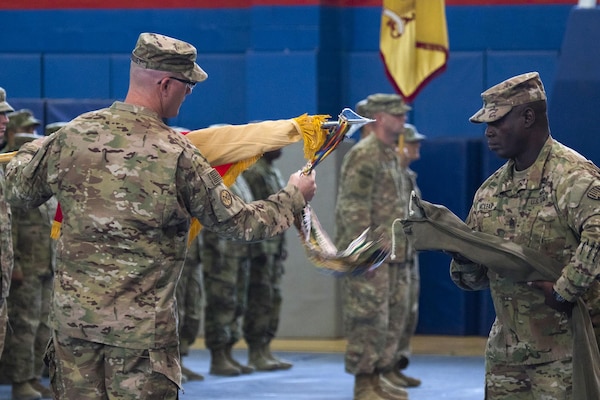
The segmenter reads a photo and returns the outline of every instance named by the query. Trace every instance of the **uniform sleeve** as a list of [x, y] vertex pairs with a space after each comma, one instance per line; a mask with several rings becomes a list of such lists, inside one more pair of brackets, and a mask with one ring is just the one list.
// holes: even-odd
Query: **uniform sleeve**
[[294, 223], [294, 215], [301, 212], [305, 204], [304, 198], [297, 187], [289, 185], [266, 199], [246, 204], [238, 197], [233, 194], [224, 184], [219, 174], [211, 167], [203, 156], [197, 151], [191, 154], [184, 152], [180, 158], [177, 174], [177, 184], [181, 199], [190, 213], [200, 221], [204, 228], [218, 233], [222, 236], [235, 240], [254, 241], [266, 239], [282, 233]]
[[51, 198], [53, 194], [47, 182], [47, 165], [46, 161], [48, 154], [52, 151], [53, 137], [50, 137], [41, 144], [37, 141], [25, 143], [15, 156], [8, 164], [6, 168], [6, 199], [8, 203], [25, 208], [35, 208]]
[[571, 228], [580, 236], [579, 244], [570, 261], [565, 267], [555, 285], [555, 290], [568, 301], [574, 301], [583, 294], [600, 275], [600, 180], [597, 176], [579, 177], [572, 184], [568, 184], [569, 188], [562, 191], [567, 195], [566, 199], [558, 199], [562, 202], [566, 202], [567, 219]]

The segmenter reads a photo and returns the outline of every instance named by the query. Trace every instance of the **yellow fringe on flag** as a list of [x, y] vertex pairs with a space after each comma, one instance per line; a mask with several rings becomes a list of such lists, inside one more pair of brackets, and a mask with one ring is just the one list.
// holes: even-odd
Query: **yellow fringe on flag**
[[330, 118], [330, 115], [320, 115], [308, 116], [306, 113], [298, 117], [293, 118], [300, 128], [302, 137], [304, 144], [304, 155], [305, 159], [309, 160], [313, 158], [317, 150], [321, 148], [325, 142], [328, 132], [327, 130], [322, 128], [322, 124], [328, 119]]

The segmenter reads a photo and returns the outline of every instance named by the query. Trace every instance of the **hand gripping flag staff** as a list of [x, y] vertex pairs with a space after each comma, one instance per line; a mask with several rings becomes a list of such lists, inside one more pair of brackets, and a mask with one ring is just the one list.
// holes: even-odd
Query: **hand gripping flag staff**
[[[241, 125], [224, 125], [190, 131], [184, 134], [195, 145], [222, 177], [227, 186], [232, 185], [239, 174], [256, 162], [265, 152], [275, 150], [301, 140], [304, 142], [304, 157], [309, 160], [301, 171], [307, 175], [342, 142], [344, 138], [372, 120], [364, 118], [346, 107], [339, 116], [338, 121], [328, 121], [329, 115], [304, 115], [292, 119], [265, 121]], [[317, 268], [337, 274], [361, 272], [378, 266], [388, 253], [378, 252], [378, 242], [366, 241], [366, 231], [343, 251], [339, 252], [332, 243], [311, 208], [307, 204], [301, 215], [297, 216], [295, 224], [299, 231], [301, 240], [309, 258]], [[63, 212], [59, 205], [54, 220], [51, 235], [55, 239], [59, 237], [63, 218]], [[200, 232], [201, 226], [197, 219], [192, 219], [189, 236], [189, 242]], [[0, 164], [9, 162], [17, 152], [0, 154]]]

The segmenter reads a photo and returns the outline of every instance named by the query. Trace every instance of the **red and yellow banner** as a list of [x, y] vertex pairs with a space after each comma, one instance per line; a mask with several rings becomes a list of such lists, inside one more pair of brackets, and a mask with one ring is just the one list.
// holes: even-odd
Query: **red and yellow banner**
[[384, 62], [387, 74], [399, 93], [405, 98], [407, 102], [411, 102], [425, 85], [438, 74], [444, 70], [447, 62], [449, 49], [444, 0], [383, 0], [380, 34], [380, 52]]

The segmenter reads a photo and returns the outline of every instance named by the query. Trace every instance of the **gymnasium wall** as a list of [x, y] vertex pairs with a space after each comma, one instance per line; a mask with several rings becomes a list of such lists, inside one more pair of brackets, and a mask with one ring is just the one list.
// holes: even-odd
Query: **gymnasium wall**
[[[214, 6], [212, 0], [176, 0], [168, 2], [153, 0], [116, 1], [112, 0], [21, 0], [17, 3], [0, 0], [0, 85], [6, 89], [12, 106], [30, 108], [46, 123], [64, 120], [123, 98], [127, 90], [129, 55], [140, 32], [158, 32], [188, 41], [198, 47], [198, 63], [209, 73], [209, 79], [197, 86], [181, 108], [180, 115], [169, 123], [193, 129], [217, 123], [243, 123], [253, 120], [288, 118], [305, 113], [323, 113], [335, 116], [344, 107], [353, 107], [357, 101], [374, 92], [391, 92], [378, 51], [381, 2], [370, 0], [307, 0], [253, 1], [225, 0]], [[535, 70], [539, 71], [551, 100], [567, 23], [577, 1], [446, 0], [450, 53], [447, 69], [424, 89], [413, 104], [410, 120], [429, 138], [422, 147], [423, 159], [414, 165], [425, 199], [444, 204], [462, 217], [466, 216], [473, 191], [485, 176], [500, 163], [482, 144], [483, 126], [470, 124], [467, 119], [481, 106], [480, 92], [512, 75]], [[290, 252], [284, 284], [284, 313], [280, 330], [281, 337], [336, 337], [342, 335], [338, 281], [309, 266], [293, 232], [289, 231]], [[448, 279], [448, 258], [440, 253], [421, 254], [422, 295], [419, 334], [486, 335], [493, 316], [488, 292], [466, 293], [456, 288]], [[327, 231], [332, 234], [338, 168], [344, 149], [318, 168], [319, 192], [313, 203]], [[296, 170], [304, 163], [299, 146], [291, 146], [278, 163], [286, 174]]]

